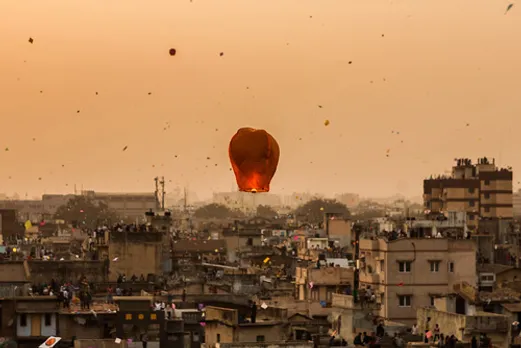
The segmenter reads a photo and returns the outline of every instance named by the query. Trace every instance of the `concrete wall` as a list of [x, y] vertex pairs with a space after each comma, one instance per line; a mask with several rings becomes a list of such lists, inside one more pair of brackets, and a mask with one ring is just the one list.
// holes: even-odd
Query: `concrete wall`
[[[510, 324], [508, 316], [501, 315], [490, 313], [484, 313], [474, 316], [469, 316], [440, 311], [429, 308], [419, 308], [417, 314], [417, 322], [420, 333], [427, 329], [433, 329], [436, 323], [439, 325], [441, 333], [445, 335], [455, 335], [460, 341], [469, 342], [473, 336], [479, 336], [480, 332], [486, 332], [493, 344], [502, 347], [507, 347], [510, 340]], [[432, 318], [428, 324], [427, 321], [428, 317]]]
[[206, 321], [217, 320], [232, 326], [238, 324], [238, 311], [233, 309], [223, 308], [208, 306], [206, 309]]
[[28, 275], [24, 266], [24, 261], [2, 261], [0, 264], [0, 282], [23, 282], [28, 280]]
[[231, 343], [234, 342], [234, 331], [233, 327], [226, 326], [221, 324], [217, 322], [207, 322], [205, 329], [205, 342], [208, 347], [212, 347], [216, 343], [218, 343], [218, 339], [217, 338], [219, 334], [219, 343]]
[[32, 260], [28, 262], [32, 283], [49, 283], [53, 278], [57, 281], [63, 280], [70, 281], [68, 280], [76, 281], [85, 275], [89, 281], [97, 282], [106, 281], [106, 273], [104, 263], [103, 261], [86, 261], [82, 260], [62, 261], [52, 261]]
[[220, 348], [277, 348], [281, 347], [290, 348], [309, 348], [313, 347], [313, 343], [302, 341], [284, 341], [278, 342], [272, 341], [270, 342], [258, 342], [239, 343], [241, 342], [234, 343], [230, 343], [220, 344]]
[[327, 223], [329, 231], [329, 237], [335, 239], [339, 239], [341, 246], [347, 246], [351, 247], [351, 241], [354, 240], [354, 236], [352, 234], [352, 221], [348, 220], [340, 219], [330, 219]]
[[253, 324], [246, 326], [242, 326], [236, 330], [237, 338], [237, 342], [256, 342], [258, 336], [264, 336], [265, 342], [273, 341], [284, 341], [287, 337], [285, 327], [282, 325], [259, 325]]
[[[134, 274], [139, 277], [142, 273], [146, 277], [149, 273], [158, 275], [162, 273], [163, 241], [163, 233], [157, 232], [137, 232], [133, 233], [119, 232], [115, 232], [110, 235], [109, 253], [110, 265], [110, 272], [109, 279], [114, 282], [120, 274], [124, 274], [129, 278]], [[117, 257], [117, 261], [112, 261]]]
[[[74, 336], [78, 339], [85, 339], [102, 338], [103, 328], [97, 324], [92, 324], [82, 325], [77, 322], [74, 315], [61, 315], [59, 318], [59, 330], [60, 336], [65, 340], [71, 340]], [[91, 347], [97, 347], [96, 345]]]
[[100, 348], [127, 348], [128, 346], [126, 340], [122, 340], [122, 342], [118, 344], [116, 344], [114, 339], [77, 339], [74, 344], [74, 348], [93, 348], [91, 347]]

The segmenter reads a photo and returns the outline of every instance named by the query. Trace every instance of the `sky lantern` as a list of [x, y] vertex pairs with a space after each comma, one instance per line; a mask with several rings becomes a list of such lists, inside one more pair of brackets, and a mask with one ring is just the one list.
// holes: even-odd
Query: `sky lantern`
[[239, 190], [245, 192], [269, 192], [271, 180], [275, 173], [278, 165], [280, 154], [280, 149], [276, 140], [268, 133], [264, 130], [259, 130], [251, 128], [240, 128], [232, 138], [229, 145], [229, 156]]

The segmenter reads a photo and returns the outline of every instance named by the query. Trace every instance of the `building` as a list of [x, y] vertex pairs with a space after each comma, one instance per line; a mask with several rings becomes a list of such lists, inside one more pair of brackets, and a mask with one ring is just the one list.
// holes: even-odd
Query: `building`
[[516, 217], [521, 217], [521, 189], [517, 189], [519, 190], [517, 192], [513, 194], [513, 216]]
[[477, 164], [473, 164], [470, 159], [457, 159], [450, 176], [441, 176], [424, 180], [424, 203], [427, 214], [431, 217], [435, 217], [447, 211], [463, 211], [467, 213], [468, 227], [473, 230], [477, 230], [480, 219], [513, 219], [512, 185], [513, 175], [512, 170], [496, 167], [494, 159], [490, 162], [486, 157], [478, 159]]
[[297, 267], [295, 284], [296, 288], [297, 299], [300, 300], [312, 301], [321, 303], [323, 307], [330, 307], [332, 302], [332, 297], [334, 293], [343, 293], [350, 289], [354, 289], [354, 267], [325, 266], [320, 268], [312, 267]]
[[34, 347], [39, 345], [43, 342], [50, 336], [57, 336], [57, 319], [60, 305], [55, 296], [39, 296], [37, 297], [23, 296], [14, 298], [15, 309], [16, 315], [15, 314], [16, 332], [15, 336], [19, 347]]
[[372, 289], [376, 296], [376, 300], [381, 306], [379, 316], [389, 320], [411, 324], [416, 320], [416, 308], [432, 306], [436, 297], [453, 292], [454, 285], [464, 281], [475, 286], [476, 282], [476, 251], [475, 242], [471, 240], [459, 240], [431, 238], [422, 239], [404, 238], [391, 241], [380, 239], [371, 240], [365, 239], [360, 240], [360, 269], [359, 277], [361, 287]]
[[263, 342], [268, 343], [273, 340], [278, 342], [287, 340], [288, 336], [287, 323], [287, 310], [280, 310], [279, 315], [268, 318], [259, 318], [265, 310], [261, 308], [258, 311], [255, 323], [250, 320], [240, 319], [239, 310], [233, 309], [207, 306], [206, 310], [205, 341], [208, 347], [217, 347], [222, 343], [236, 343]]
[[373, 317], [367, 314], [377, 311], [379, 309], [377, 306], [361, 308], [360, 303], [355, 303], [353, 296], [342, 294], [333, 294], [332, 301], [332, 318], [333, 330], [336, 330], [340, 336], [342, 338], [349, 342], [352, 342], [358, 332], [372, 332], [374, 329], [374, 325], [371, 319]]
[[17, 239], [15, 238], [22, 238], [24, 235], [24, 229], [18, 221], [17, 214], [16, 210], [12, 209], [0, 209], [0, 241], [4, 240], [7, 241], [12, 241]]
[[97, 201], [105, 202], [109, 209], [114, 211], [124, 219], [129, 220], [143, 219], [144, 212], [159, 209], [159, 202], [155, 193], [106, 193], [91, 191], [84, 191], [83, 195], [87, 196]]
[[108, 258], [110, 261], [110, 280], [116, 280], [120, 274], [130, 277], [135, 274], [138, 278], [142, 273], [146, 277], [150, 274], [158, 276], [162, 274], [170, 268], [172, 264], [170, 254], [170, 244], [167, 240], [168, 236], [168, 232], [149, 229], [151, 230], [130, 232], [126, 230], [118, 231], [110, 231], [110, 241], [108, 245]]

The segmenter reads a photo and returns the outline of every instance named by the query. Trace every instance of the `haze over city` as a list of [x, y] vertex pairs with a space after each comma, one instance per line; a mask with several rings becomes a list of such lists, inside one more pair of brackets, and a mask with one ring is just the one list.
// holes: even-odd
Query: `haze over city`
[[[72, 192], [74, 186], [101, 191], [153, 191], [153, 177], [165, 175], [168, 188], [187, 186], [201, 198], [209, 198], [214, 191], [229, 191], [235, 185], [227, 153], [229, 140], [239, 127], [251, 126], [268, 130], [279, 142], [281, 150], [280, 164], [271, 185], [273, 194], [309, 191], [327, 194], [353, 192], [366, 196], [421, 195], [422, 180], [432, 174], [441, 174], [452, 166], [454, 157], [495, 157], [499, 165], [512, 166], [515, 172], [521, 165], [521, 159], [514, 152], [521, 145], [513, 130], [521, 125], [518, 95], [521, 88], [521, 49], [515, 40], [521, 33], [520, 12], [515, 7], [505, 15], [506, 2], [476, 1], [352, 1], [221, 2], [200, 0], [189, 1], [123, 2], [92, 1], [79, 3], [60, 0], [30, 3], [4, 0], [0, 17], [0, 40], [3, 52], [0, 68], [0, 123], [3, 130], [0, 140], [0, 177], [3, 192], [33, 195]], [[172, 47], [178, 51], [174, 57], [167, 54]]]

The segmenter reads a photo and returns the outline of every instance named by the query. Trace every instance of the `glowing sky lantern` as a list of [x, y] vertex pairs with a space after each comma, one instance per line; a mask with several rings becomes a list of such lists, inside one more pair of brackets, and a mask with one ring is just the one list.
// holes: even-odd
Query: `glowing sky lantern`
[[278, 144], [274, 138], [264, 130], [259, 130], [251, 128], [240, 128], [232, 138], [229, 145], [229, 156], [239, 189], [244, 192], [269, 192], [271, 180], [275, 173], [278, 165], [280, 154], [280, 149]]

